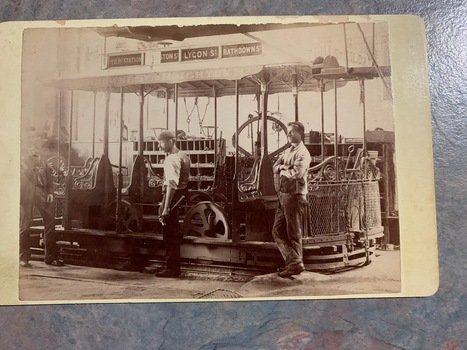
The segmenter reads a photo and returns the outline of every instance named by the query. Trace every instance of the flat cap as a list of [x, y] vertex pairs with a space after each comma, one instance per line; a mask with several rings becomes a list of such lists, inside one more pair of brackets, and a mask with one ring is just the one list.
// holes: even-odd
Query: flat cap
[[289, 121], [288, 126], [291, 126], [299, 130], [303, 133], [304, 133], [305, 129], [304, 125], [301, 122], [295, 121], [291, 122], [290, 123]]
[[166, 130], [162, 130], [164, 131], [161, 131], [158, 137], [159, 142], [161, 140], [175, 139], [176, 138], [174, 133], [170, 131]]

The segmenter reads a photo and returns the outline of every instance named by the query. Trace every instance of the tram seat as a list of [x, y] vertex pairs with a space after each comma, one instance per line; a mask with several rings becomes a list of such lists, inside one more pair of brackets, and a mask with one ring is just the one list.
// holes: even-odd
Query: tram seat
[[91, 166], [94, 160], [99, 158], [88, 157], [90, 158], [87, 158], [83, 166], [72, 166], [71, 168], [71, 172], [72, 176], [77, 178], [78, 177], [85, 175]]
[[69, 210], [71, 215], [78, 215], [78, 219], [82, 228], [96, 228], [101, 214], [107, 205], [111, 203], [116, 197], [116, 189], [113, 183], [113, 176], [110, 162], [108, 158], [104, 155], [99, 158], [92, 159], [89, 166], [84, 175], [72, 178], [72, 183], [71, 190], [69, 194], [70, 202], [70, 206]]
[[262, 159], [259, 157], [257, 157], [254, 162], [252, 166], [251, 172], [245, 180], [239, 182], [238, 187], [240, 193], [246, 193], [253, 192], [257, 190], [259, 174], [260, 160]]
[[[132, 202], [136, 203], [151, 204], [158, 204], [162, 199], [162, 188], [163, 178], [153, 172], [152, 166], [148, 159], [143, 158], [144, 164], [144, 168], [143, 181], [141, 181], [140, 166], [141, 168], [141, 158], [138, 154], [135, 159], [130, 178], [130, 183], [125, 192], [121, 192], [126, 194]], [[141, 197], [141, 186], [143, 186], [143, 196]]]

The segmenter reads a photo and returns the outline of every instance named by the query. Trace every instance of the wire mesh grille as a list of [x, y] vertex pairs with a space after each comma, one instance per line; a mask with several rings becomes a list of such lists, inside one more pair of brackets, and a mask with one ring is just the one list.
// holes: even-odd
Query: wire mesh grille
[[307, 226], [306, 233], [310, 237], [336, 234], [373, 228], [381, 225], [381, 217], [379, 191], [378, 182], [358, 182], [356, 183], [339, 183], [313, 184], [309, 192], [308, 197], [309, 207], [308, 205], [305, 225]]
[[231, 299], [238, 298], [243, 298], [243, 296], [236, 292], [225, 289], [221, 289], [219, 288], [204, 294], [198, 297], [200, 299], [227, 299], [233, 298]]

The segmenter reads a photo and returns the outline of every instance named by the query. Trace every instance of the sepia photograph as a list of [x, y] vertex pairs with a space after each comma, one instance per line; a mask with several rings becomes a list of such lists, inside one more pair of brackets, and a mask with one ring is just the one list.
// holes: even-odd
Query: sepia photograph
[[399, 203], [396, 155], [401, 151], [396, 143], [389, 25], [386, 21], [332, 21], [312, 22], [298, 19], [290, 22], [199, 24], [33, 28], [23, 30], [21, 69], [21, 110], [18, 287], [20, 301], [30, 302], [114, 300], [179, 301], [312, 298], [395, 295], [401, 292], [401, 243], [399, 225]]

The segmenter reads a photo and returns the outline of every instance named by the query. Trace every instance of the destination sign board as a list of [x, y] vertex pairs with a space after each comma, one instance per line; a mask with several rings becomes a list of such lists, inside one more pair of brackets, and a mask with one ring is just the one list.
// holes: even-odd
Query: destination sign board
[[135, 53], [135, 54], [113, 55], [109, 55], [108, 57], [108, 61], [107, 68], [120, 67], [132, 66], [143, 65], [144, 63], [144, 53]]
[[246, 44], [241, 44], [217, 46], [175, 50], [161, 51], [160, 63], [166, 63], [183, 62], [187, 61], [204, 60], [220, 58], [241, 57], [245, 56], [260, 55], [262, 54], [262, 43], [244, 43]]
[[262, 47], [261, 43], [251, 43], [247, 44], [228, 45], [222, 46], [222, 58], [249, 56], [262, 54]]
[[216, 47], [194, 48], [196, 49], [182, 49], [181, 52], [181, 61], [186, 61], [201, 60], [217, 58], [219, 57], [219, 49], [216, 45]]
[[161, 63], [178, 62], [179, 62], [180, 58], [180, 54], [179, 50], [171, 50], [169, 51], [165, 51], [161, 52]]

